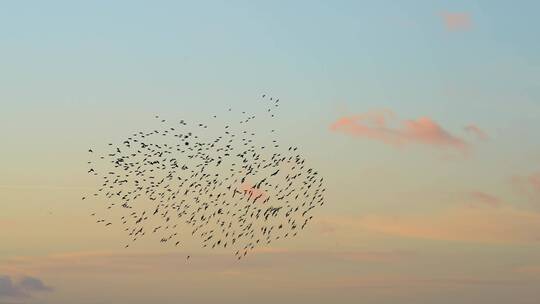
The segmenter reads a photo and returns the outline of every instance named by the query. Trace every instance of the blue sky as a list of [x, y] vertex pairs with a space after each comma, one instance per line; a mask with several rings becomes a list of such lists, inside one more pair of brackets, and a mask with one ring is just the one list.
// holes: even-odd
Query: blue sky
[[[327, 295], [342, 294], [343, 303], [354, 303], [362, 296], [370, 303], [479, 303], [524, 299], [519, 304], [535, 303], [535, 284], [540, 278], [539, 244], [540, 148], [540, 30], [538, 1], [484, 1], [4, 1], [0, 6], [0, 210], [0, 246], [0, 279], [10, 278], [16, 288], [20, 277], [38, 278], [55, 289], [32, 299], [46, 303], [109, 303], [124, 299], [131, 291], [125, 282], [139, 286], [141, 303], [153, 299], [164, 304], [178, 298], [176, 284], [195, 284], [188, 297], [194, 301], [216, 297], [227, 303], [239, 302], [244, 282], [252, 295], [266, 295], [266, 285], [257, 282], [285, 283], [271, 279], [291, 273], [290, 285], [303, 291], [283, 289], [276, 299], [294, 298], [308, 303], [321, 298], [304, 291], [319, 288]], [[119, 139], [136, 129], [152, 128], [156, 114], [172, 119], [205, 119], [208, 115], [224, 113], [228, 107], [248, 109], [262, 92], [279, 97], [283, 103], [278, 128], [284, 142], [298, 145], [327, 178], [329, 202], [312, 229], [298, 242], [281, 243], [242, 268], [232, 268], [220, 254], [206, 256], [221, 267], [219, 272], [192, 266], [186, 271], [198, 279], [191, 281], [173, 272], [149, 250], [166, 260], [174, 253], [149, 243], [127, 255], [115, 246], [121, 236], [98, 228], [87, 218], [88, 207], [79, 203], [81, 189], [92, 186], [83, 176], [87, 148]], [[377, 118], [383, 108], [395, 113], [383, 127], [345, 118], [358, 117]], [[459, 30], [449, 28], [443, 14], [466, 15], [471, 24]], [[142, 291], [164, 277], [169, 284], [157, 298]], [[482, 141], [463, 129], [472, 124], [487, 135]], [[212, 296], [194, 287], [201, 281], [217, 288]], [[120, 287], [109, 294], [102, 292], [113, 283]], [[79, 256], [84, 262], [78, 268], [70, 266]], [[345, 123], [332, 132], [330, 126], [340, 121]]]

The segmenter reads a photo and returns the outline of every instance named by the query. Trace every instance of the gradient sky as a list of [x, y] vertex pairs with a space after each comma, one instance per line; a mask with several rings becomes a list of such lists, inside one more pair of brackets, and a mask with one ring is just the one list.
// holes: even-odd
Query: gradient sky
[[[283, 303], [447, 304], [454, 303], [532, 304], [540, 301], [540, 107], [540, 1], [365, 1], [3, 1], [0, 10], [0, 303], [60, 304], [139, 303]], [[195, 246], [175, 250], [151, 239], [124, 251], [122, 233], [96, 225], [88, 215], [93, 206], [79, 199], [95, 182], [85, 174], [88, 148], [119, 139], [133, 131], [152, 127], [156, 113], [170, 119], [203, 119], [231, 107], [248, 107], [263, 92], [279, 97], [282, 102], [278, 130], [284, 142], [296, 145], [327, 180], [327, 205], [318, 209], [315, 220], [299, 238], [272, 243], [238, 264], [225, 252], [197, 251], [190, 263], [185, 263], [185, 252], [196, 252]]]

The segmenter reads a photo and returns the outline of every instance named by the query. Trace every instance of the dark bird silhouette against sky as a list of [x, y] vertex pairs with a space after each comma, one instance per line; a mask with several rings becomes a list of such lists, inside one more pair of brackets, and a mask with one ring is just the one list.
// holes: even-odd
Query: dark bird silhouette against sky
[[97, 210], [104, 212], [96, 222], [112, 227], [121, 227], [129, 238], [125, 248], [147, 234], [158, 235], [161, 244], [171, 243], [179, 247], [184, 243], [181, 238], [190, 237], [198, 239], [202, 248], [225, 248], [234, 252], [237, 259], [241, 259], [254, 249], [280, 239], [296, 236], [314, 218], [310, 214], [313, 209], [324, 204], [325, 195], [324, 179], [312, 168], [308, 167], [303, 156], [297, 152], [297, 147], [281, 148], [274, 129], [262, 132], [253, 122], [263, 116], [275, 123], [279, 100], [263, 94], [258, 102], [266, 109], [260, 113], [249, 113], [241, 111], [238, 118], [227, 122], [223, 127], [210, 129], [206, 122], [190, 123], [184, 120], [174, 123], [170, 123], [156, 115], [160, 127], [150, 131], [137, 131], [123, 139], [116, 145], [109, 143], [109, 151], [98, 155], [92, 152], [92, 167], [87, 171], [100, 179], [93, 195]]

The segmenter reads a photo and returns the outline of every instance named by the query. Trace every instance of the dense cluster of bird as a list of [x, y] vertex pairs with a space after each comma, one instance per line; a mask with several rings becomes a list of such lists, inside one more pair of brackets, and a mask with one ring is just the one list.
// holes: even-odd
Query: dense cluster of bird
[[108, 226], [121, 226], [129, 237], [126, 247], [147, 234], [156, 234], [161, 242], [181, 246], [186, 236], [198, 239], [202, 247], [213, 248], [219, 247], [231, 249], [239, 260], [252, 250], [283, 238], [296, 236], [313, 217], [310, 213], [313, 209], [324, 204], [325, 196], [324, 179], [313, 168], [309, 168], [295, 147], [281, 147], [273, 129], [255, 133], [257, 118], [263, 116], [273, 121], [280, 100], [263, 94], [259, 101], [264, 110], [256, 115], [242, 111], [239, 119], [208, 132], [210, 124], [191, 123], [181, 120], [172, 124], [156, 115], [160, 128], [150, 131], [135, 132], [117, 144], [109, 143], [107, 152], [100, 156], [91, 149], [88, 173], [100, 179], [96, 191], [81, 199], [93, 198], [106, 204], [101, 210], [108, 212], [109, 217], [92, 213], [98, 222]]

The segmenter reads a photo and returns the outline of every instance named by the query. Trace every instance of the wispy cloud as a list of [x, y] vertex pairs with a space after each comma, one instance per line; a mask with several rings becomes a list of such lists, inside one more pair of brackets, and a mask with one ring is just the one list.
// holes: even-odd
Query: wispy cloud
[[314, 228], [317, 232], [322, 234], [323, 235], [330, 235], [335, 232], [337, 228], [335, 222], [332, 221], [324, 218], [319, 219], [318, 217], [314, 222]]
[[[406, 251], [342, 250], [331, 251], [327, 250], [291, 250], [283, 248], [261, 248], [254, 251], [250, 257], [239, 262], [232, 255], [223, 253], [206, 253], [192, 254], [191, 260], [187, 261], [185, 253], [143, 253], [103, 252], [77, 252], [34, 257], [14, 257], [3, 260], [0, 266], [0, 271], [11, 273], [36, 272], [43, 273], [135, 273], [163, 273], [172, 272], [221, 273], [225, 272], [248, 273], [265, 269], [286, 268], [296, 264], [299, 260], [304, 261], [310, 261], [321, 264], [328, 263], [346, 264], [351, 261], [368, 263], [377, 262], [397, 262], [401, 260], [406, 260], [414, 256], [413, 252]], [[20, 282], [26, 286], [31, 286], [36, 290], [44, 286], [35, 281], [28, 280]]]
[[532, 199], [536, 200], [540, 200], [540, 171], [526, 175], [518, 176], [514, 176], [511, 181], [515, 189], [520, 193]]
[[529, 265], [527, 266], [521, 266], [514, 269], [515, 272], [523, 274], [538, 275], [540, 275], [540, 266], [538, 265]]
[[381, 110], [350, 116], [346, 116], [339, 119], [330, 126], [330, 130], [344, 133], [361, 138], [365, 138], [382, 142], [394, 146], [401, 146], [411, 144], [417, 144], [446, 149], [455, 149], [460, 151], [464, 151], [468, 150], [469, 146], [464, 140], [453, 135], [442, 127], [432, 119], [428, 117], [422, 117], [410, 120], [399, 121], [391, 110]]
[[486, 132], [485, 132], [477, 126], [473, 124], [470, 124], [466, 126], [465, 125], [464, 129], [466, 132], [474, 136], [476, 139], [484, 141], [488, 139], [489, 138]]
[[468, 195], [470, 199], [469, 206], [473, 207], [475, 206], [479, 206], [500, 207], [502, 204], [502, 200], [495, 196], [481, 191], [474, 191], [469, 193], [468, 194]]
[[487, 208], [481, 209], [457, 208], [442, 212], [425, 215], [409, 216], [370, 216], [361, 220], [359, 224], [366, 229], [386, 234], [404, 237], [457, 241], [508, 243], [528, 243], [540, 241], [540, 213], [536, 213], [517, 210], [510, 208]]
[[500, 285], [517, 284], [521, 283], [520, 281], [508, 279], [489, 279], [463, 276], [461, 277], [455, 277], [441, 276], [437, 277], [431, 276], [407, 275], [383, 274], [381, 275], [355, 276], [345, 277], [335, 281], [333, 285], [345, 288], [386, 288], [390, 289], [397, 288], [452, 288], [462, 286], [487, 285]]
[[344, 236], [348, 234], [356, 234], [360, 232], [369, 232], [378, 234], [405, 238], [484, 243], [533, 243], [540, 242], [540, 213], [520, 210], [503, 205], [493, 209], [491, 196], [483, 197], [483, 193], [478, 195], [487, 202], [474, 206], [477, 208], [470, 208], [466, 203], [461, 206], [430, 213], [401, 215], [395, 214], [372, 214], [355, 217], [334, 217], [325, 219], [327, 225], [333, 227], [335, 235]]
[[444, 24], [445, 28], [449, 31], [463, 31], [470, 30], [473, 25], [472, 19], [469, 13], [463, 12], [441, 12], [440, 15]]

